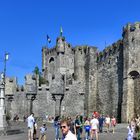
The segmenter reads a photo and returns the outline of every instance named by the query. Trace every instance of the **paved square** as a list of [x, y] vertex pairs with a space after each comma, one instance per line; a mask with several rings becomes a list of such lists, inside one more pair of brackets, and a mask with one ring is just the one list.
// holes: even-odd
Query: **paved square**
[[[101, 134], [99, 134], [99, 140], [125, 140], [127, 135], [127, 124], [118, 124], [116, 127], [116, 132], [114, 134], [110, 133], [105, 133], [105, 132]], [[20, 127], [22, 131], [23, 129], [24, 133], [17, 134], [5, 136], [0, 136], [0, 140], [28, 140], [27, 136], [27, 132], [26, 123], [24, 123], [21, 128], [21, 125]], [[53, 140], [55, 139], [54, 134], [54, 129], [52, 124], [48, 123], [47, 126], [48, 129], [47, 134], [47, 140]], [[84, 140], [84, 133], [83, 136], [82, 140]], [[38, 128], [39, 129], [39, 125]], [[39, 132], [39, 130], [37, 131]]]

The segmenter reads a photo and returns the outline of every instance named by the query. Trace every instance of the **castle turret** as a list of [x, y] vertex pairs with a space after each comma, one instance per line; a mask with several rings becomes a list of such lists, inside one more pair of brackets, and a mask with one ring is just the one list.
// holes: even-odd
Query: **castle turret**
[[61, 37], [61, 36], [57, 38], [56, 43], [56, 47], [57, 53], [64, 53], [65, 51], [65, 37]]

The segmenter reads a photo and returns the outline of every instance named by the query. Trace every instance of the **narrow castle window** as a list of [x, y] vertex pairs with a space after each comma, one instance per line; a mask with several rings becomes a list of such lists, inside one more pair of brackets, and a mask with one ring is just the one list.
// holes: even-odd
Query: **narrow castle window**
[[64, 55], [64, 52], [62, 52], [60, 53]]
[[130, 32], [131, 32], [135, 31], [136, 27], [133, 25], [132, 24], [130, 28]]
[[110, 60], [109, 58], [108, 64], [110, 64]]
[[54, 58], [52, 56], [49, 61], [50, 64], [52, 61], [54, 61]]
[[112, 51], [110, 48], [109, 53], [110, 56], [112, 52]]
[[56, 79], [55, 78], [55, 75], [52, 75], [52, 80]]
[[132, 43], [135, 39], [134, 36], [133, 38], [132, 36]]
[[13, 79], [9, 79], [9, 82], [12, 83], [13, 83]]
[[134, 62], [136, 61], [132, 60], [132, 64], [136, 63]]

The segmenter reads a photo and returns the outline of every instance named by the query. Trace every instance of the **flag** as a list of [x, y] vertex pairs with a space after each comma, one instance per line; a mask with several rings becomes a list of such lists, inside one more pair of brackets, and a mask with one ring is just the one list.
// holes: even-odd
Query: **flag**
[[47, 34], [47, 40], [50, 44], [51, 42], [51, 40], [49, 36]]
[[60, 31], [60, 36], [62, 36], [63, 30], [61, 26]]

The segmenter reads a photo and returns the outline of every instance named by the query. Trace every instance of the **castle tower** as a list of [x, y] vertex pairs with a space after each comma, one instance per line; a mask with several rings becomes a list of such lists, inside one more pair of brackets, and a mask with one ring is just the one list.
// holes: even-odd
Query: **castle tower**
[[44, 46], [42, 49], [42, 67], [43, 77], [46, 77], [48, 69], [47, 71], [47, 55], [49, 51], [49, 49], [48, 48]]
[[75, 60], [74, 67], [74, 73], [77, 81], [81, 82], [83, 85], [83, 83], [85, 80], [85, 62], [86, 50], [87, 46], [78, 46], [75, 48], [75, 52], [74, 59]]
[[131, 118], [135, 115], [139, 114], [140, 112], [140, 95], [139, 97], [140, 89], [140, 54], [140, 23], [136, 22], [135, 24], [131, 24], [125, 25], [127, 26], [123, 28], [123, 42], [124, 52], [123, 56], [124, 60], [124, 71], [123, 76], [124, 74], [123, 83], [123, 95], [122, 114], [122, 121], [130, 121]]
[[57, 66], [57, 71], [61, 73], [61, 74], [65, 74], [66, 72], [66, 66], [65, 51], [65, 37], [59, 36], [61, 37], [58, 37], [56, 41], [56, 45], [57, 59], [56, 66], [57, 64], [56, 68]]
[[96, 59], [97, 48], [92, 46], [93, 47], [88, 47], [87, 50], [85, 65], [85, 114], [89, 115], [90, 114], [94, 112], [92, 111], [97, 111], [97, 65], [96, 61], [97, 57]]

